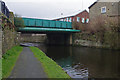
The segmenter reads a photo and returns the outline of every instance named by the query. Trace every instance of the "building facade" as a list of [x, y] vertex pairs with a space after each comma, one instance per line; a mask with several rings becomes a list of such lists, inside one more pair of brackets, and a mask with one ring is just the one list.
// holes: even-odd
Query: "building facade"
[[4, 2], [1, 0], [0, 1], [0, 12], [7, 16], [9, 19], [9, 10], [6, 5], [5, 2]]
[[75, 22], [88, 23], [89, 21], [89, 15], [88, 11], [84, 10], [85, 11], [80, 12], [77, 14], [70, 16], [59, 18], [54, 20], [57, 21], [61, 21], [72, 22], [77, 21]]
[[89, 8], [89, 16], [90, 20], [91, 20], [99, 16], [113, 17], [120, 17], [120, 0], [98, 0], [92, 4]]

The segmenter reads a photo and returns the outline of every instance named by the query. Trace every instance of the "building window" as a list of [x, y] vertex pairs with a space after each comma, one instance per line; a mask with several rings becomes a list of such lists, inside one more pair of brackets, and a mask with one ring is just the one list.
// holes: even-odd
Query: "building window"
[[69, 18], [69, 22], [72, 22], [72, 20], [73, 19]]
[[89, 19], [86, 19], [86, 23], [90, 22], [89, 21]]
[[83, 17], [82, 19], [82, 23], [85, 23], [85, 19]]
[[101, 13], [106, 13], [106, 5], [105, 7], [101, 7]]
[[66, 21], [66, 19], [63, 20]]
[[81, 21], [80, 20], [80, 17], [77, 17], [77, 22]]
[[62, 21], [63, 21], [63, 19], [59, 20]]
[[68, 17], [67, 19], [67, 23], [69, 21]]

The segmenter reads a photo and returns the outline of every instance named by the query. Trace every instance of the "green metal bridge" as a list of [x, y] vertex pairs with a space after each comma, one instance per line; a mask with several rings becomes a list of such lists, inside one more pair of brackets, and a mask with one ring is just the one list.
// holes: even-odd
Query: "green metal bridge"
[[19, 31], [22, 32], [34, 32], [32, 33], [36, 32], [40, 32], [44, 33], [51, 32], [61, 32], [59, 33], [64, 32], [72, 33], [76, 32], [80, 32], [80, 30], [76, 30], [72, 28], [72, 23], [70, 22], [57, 21], [49, 20], [40, 19], [30, 18], [23, 18], [24, 23], [25, 27], [23, 28], [19, 28]]

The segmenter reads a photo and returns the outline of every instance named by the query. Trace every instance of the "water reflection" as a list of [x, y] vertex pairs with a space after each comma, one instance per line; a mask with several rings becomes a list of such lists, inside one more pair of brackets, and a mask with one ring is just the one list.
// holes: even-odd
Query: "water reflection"
[[119, 64], [120, 58], [119, 60], [120, 55], [120, 51], [114, 51], [110, 50], [98, 49], [84, 48], [86, 47], [81, 48], [75, 47], [73, 49], [74, 60], [76, 61], [73, 61], [77, 63], [79, 62], [88, 68], [89, 76], [88, 74], [89, 78], [93, 77], [98, 78], [119, 78], [120, 76], [119, 67], [120, 69], [120, 62]]
[[57, 62], [72, 78], [120, 78], [120, 51], [110, 50], [98, 49], [82, 47], [78, 47], [64, 46], [47, 46], [43, 44], [38, 44], [40, 45], [35, 45], [38, 47], [46, 53], [47, 55], [48, 56]]

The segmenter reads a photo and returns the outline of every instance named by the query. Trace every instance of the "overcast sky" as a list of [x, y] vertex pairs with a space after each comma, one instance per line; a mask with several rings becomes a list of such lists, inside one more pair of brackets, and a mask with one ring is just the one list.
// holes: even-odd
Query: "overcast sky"
[[[16, 14], [18, 14], [25, 17], [31, 17], [43, 19], [53, 19], [64, 16], [70, 15], [81, 11], [85, 9], [89, 10], [88, 9], [88, 8], [91, 4], [95, 2], [97, 0], [3, 0], [7, 5], [9, 9], [15, 13]], [[63, 13], [63, 15], [60, 14]]]

